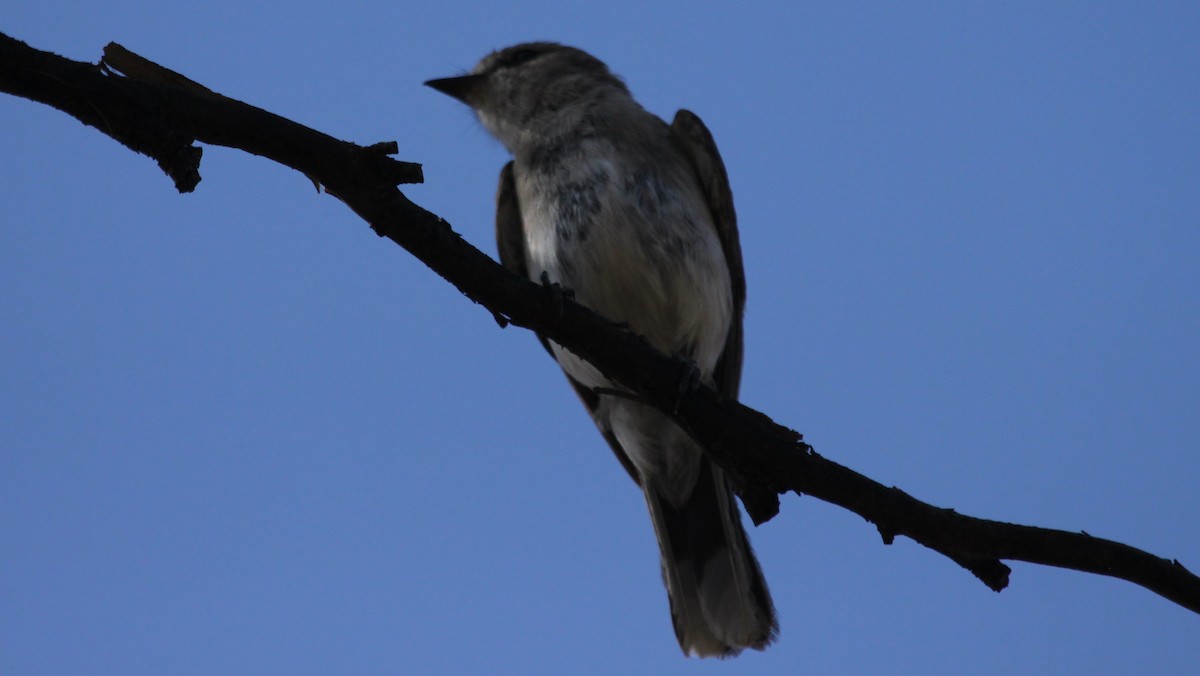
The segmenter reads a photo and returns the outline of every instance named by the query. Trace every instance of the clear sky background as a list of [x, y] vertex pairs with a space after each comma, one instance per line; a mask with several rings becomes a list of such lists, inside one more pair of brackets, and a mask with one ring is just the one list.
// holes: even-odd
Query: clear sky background
[[[0, 110], [0, 674], [677, 673], [1163, 674], [1193, 672], [1200, 660], [1200, 618], [1141, 588], [1108, 578], [1014, 563], [1011, 589], [996, 595], [951, 562], [903, 538], [888, 548], [861, 518], [810, 498], [785, 497], [780, 517], [751, 533], [781, 614], [781, 640], [767, 652], [720, 663], [683, 659], [675, 643], [645, 504], [531, 334], [506, 329], [297, 173], [233, 150], [206, 147], [198, 191], [181, 197], [152, 162], [52, 109], [5, 95]], [[404, 191], [491, 253], [492, 193], [505, 153], [459, 104], [420, 83], [467, 69], [491, 49], [530, 39], [553, 39], [585, 48], [610, 64], [647, 108], [666, 118], [686, 106], [708, 123], [727, 162], [738, 205], [749, 288], [744, 401], [803, 432], [820, 453], [921, 499], [973, 515], [1090, 533], [1126, 542], [1200, 570], [1200, 17], [1196, 3], [688, 3], [218, 2], [5, 3], [0, 31], [75, 59], [96, 61], [105, 43], [116, 41], [217, 90], [356, 143], [398, 140], [403, 159], [424, 163], [427, 183]]]

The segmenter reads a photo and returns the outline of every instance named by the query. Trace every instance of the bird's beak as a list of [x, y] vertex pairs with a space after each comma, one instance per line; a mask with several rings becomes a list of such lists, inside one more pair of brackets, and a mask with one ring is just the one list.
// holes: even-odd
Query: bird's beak
[[472, 74], [462, 76], [429, 80], [423, 84], [470, 105], [474, 93], [485, 79], [483, 75]]

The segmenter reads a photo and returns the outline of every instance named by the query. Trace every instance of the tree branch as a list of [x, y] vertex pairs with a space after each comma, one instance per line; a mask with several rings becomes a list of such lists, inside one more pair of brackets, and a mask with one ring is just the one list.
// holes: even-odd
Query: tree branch
[[820, 456], [796, 433], [758, 412], [702, 386], [679, 399], [680, 364], [651, 348], [645, 341], [582, 306], [511, 273], [457, 235], [444, 220], [409, 201], [395, 186], [421, 180], [420, 165], [392, 160], [395, 142], [360, 147], [219, 94], [112, 44], [100, 64], [76, 62], [31, 47], [0, 34], [0, 91], [48, 104], [105, 133], [131, 149], [155, 159], [181, 192], [192, 191], [199, 181], [200, 142], [241, 149], [298, 170], [344, 202], [379, 234], [398, 243], [475, 302], [489, 309], [502, 327], [510, 323], [538, 332], [571, 349], [651, 405], [673, 416], [733, 478], [755, 523], [770, 519], [778, 510], [778, 496], [786, 491], [805, 493], [853, 511], [876, 525], [886, 545], [901, 534], [952, 559], [997, 592], [1007, 586], [1010, 570], [1001, 560], [1017, 560], [1117, 577], [1145, 587], [1190, 610], [1200, 613], [1200, 580], [1180, 564], [1116, 542], [1076, 533], [983, 520], [929, 505]]

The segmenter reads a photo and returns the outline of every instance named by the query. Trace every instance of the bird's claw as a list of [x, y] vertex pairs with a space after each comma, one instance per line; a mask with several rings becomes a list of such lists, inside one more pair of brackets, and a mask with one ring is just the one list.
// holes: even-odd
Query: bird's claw
[[575, 295], [573, 290], [565, 288], [557, 282], [551, 281], [548, 272], [543, 270], [540, 276], [540, 282], [551, 294], [552, 307], [556, 317], [561, 318], [564, 313], [564, 298], [574, 300]]
[[671, 357], [680, 367], [680, 377], [673, 407], [673, 412], [677, 413], [683, 398], [697, 389], [701, 382], [701, 373], [695, 361], [681, 354], [677, 353]]

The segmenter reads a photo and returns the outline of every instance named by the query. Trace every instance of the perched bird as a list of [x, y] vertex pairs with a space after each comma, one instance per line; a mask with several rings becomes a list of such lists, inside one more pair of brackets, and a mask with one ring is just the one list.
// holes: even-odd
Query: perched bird
[[[514, 158], [502, 169], [497, 199], [496, 231], [501, 262], [509, 269], [532, 280], [562, 285], [581, 303], [643, 336], [661, 352], [693, 361], [702, 379], [728, 398], [737, 397], [743, 356], [742, 322], [745, 282], [732, 199], [725, 168], [708, 130], [696, 115], [681, 109], [670, 126], [638, 105], [625, 85], [603, 62], [580, 50], [551, 42], [519, 44], [485, 56], [468, 75], [432, 80], [426, 84], [467, 104]], [[632, 398], [611, 393], [620, 386], [568, 350], [543, 338], [621, 463], [644, 492], [658, 541], [676, 635], [685, 654], [732, 657], [745, 648], [763, 649], [776, 637], [777, 623], [768, 590], [745, 533], [729, 482], [689, 435], [664, 414]]]

